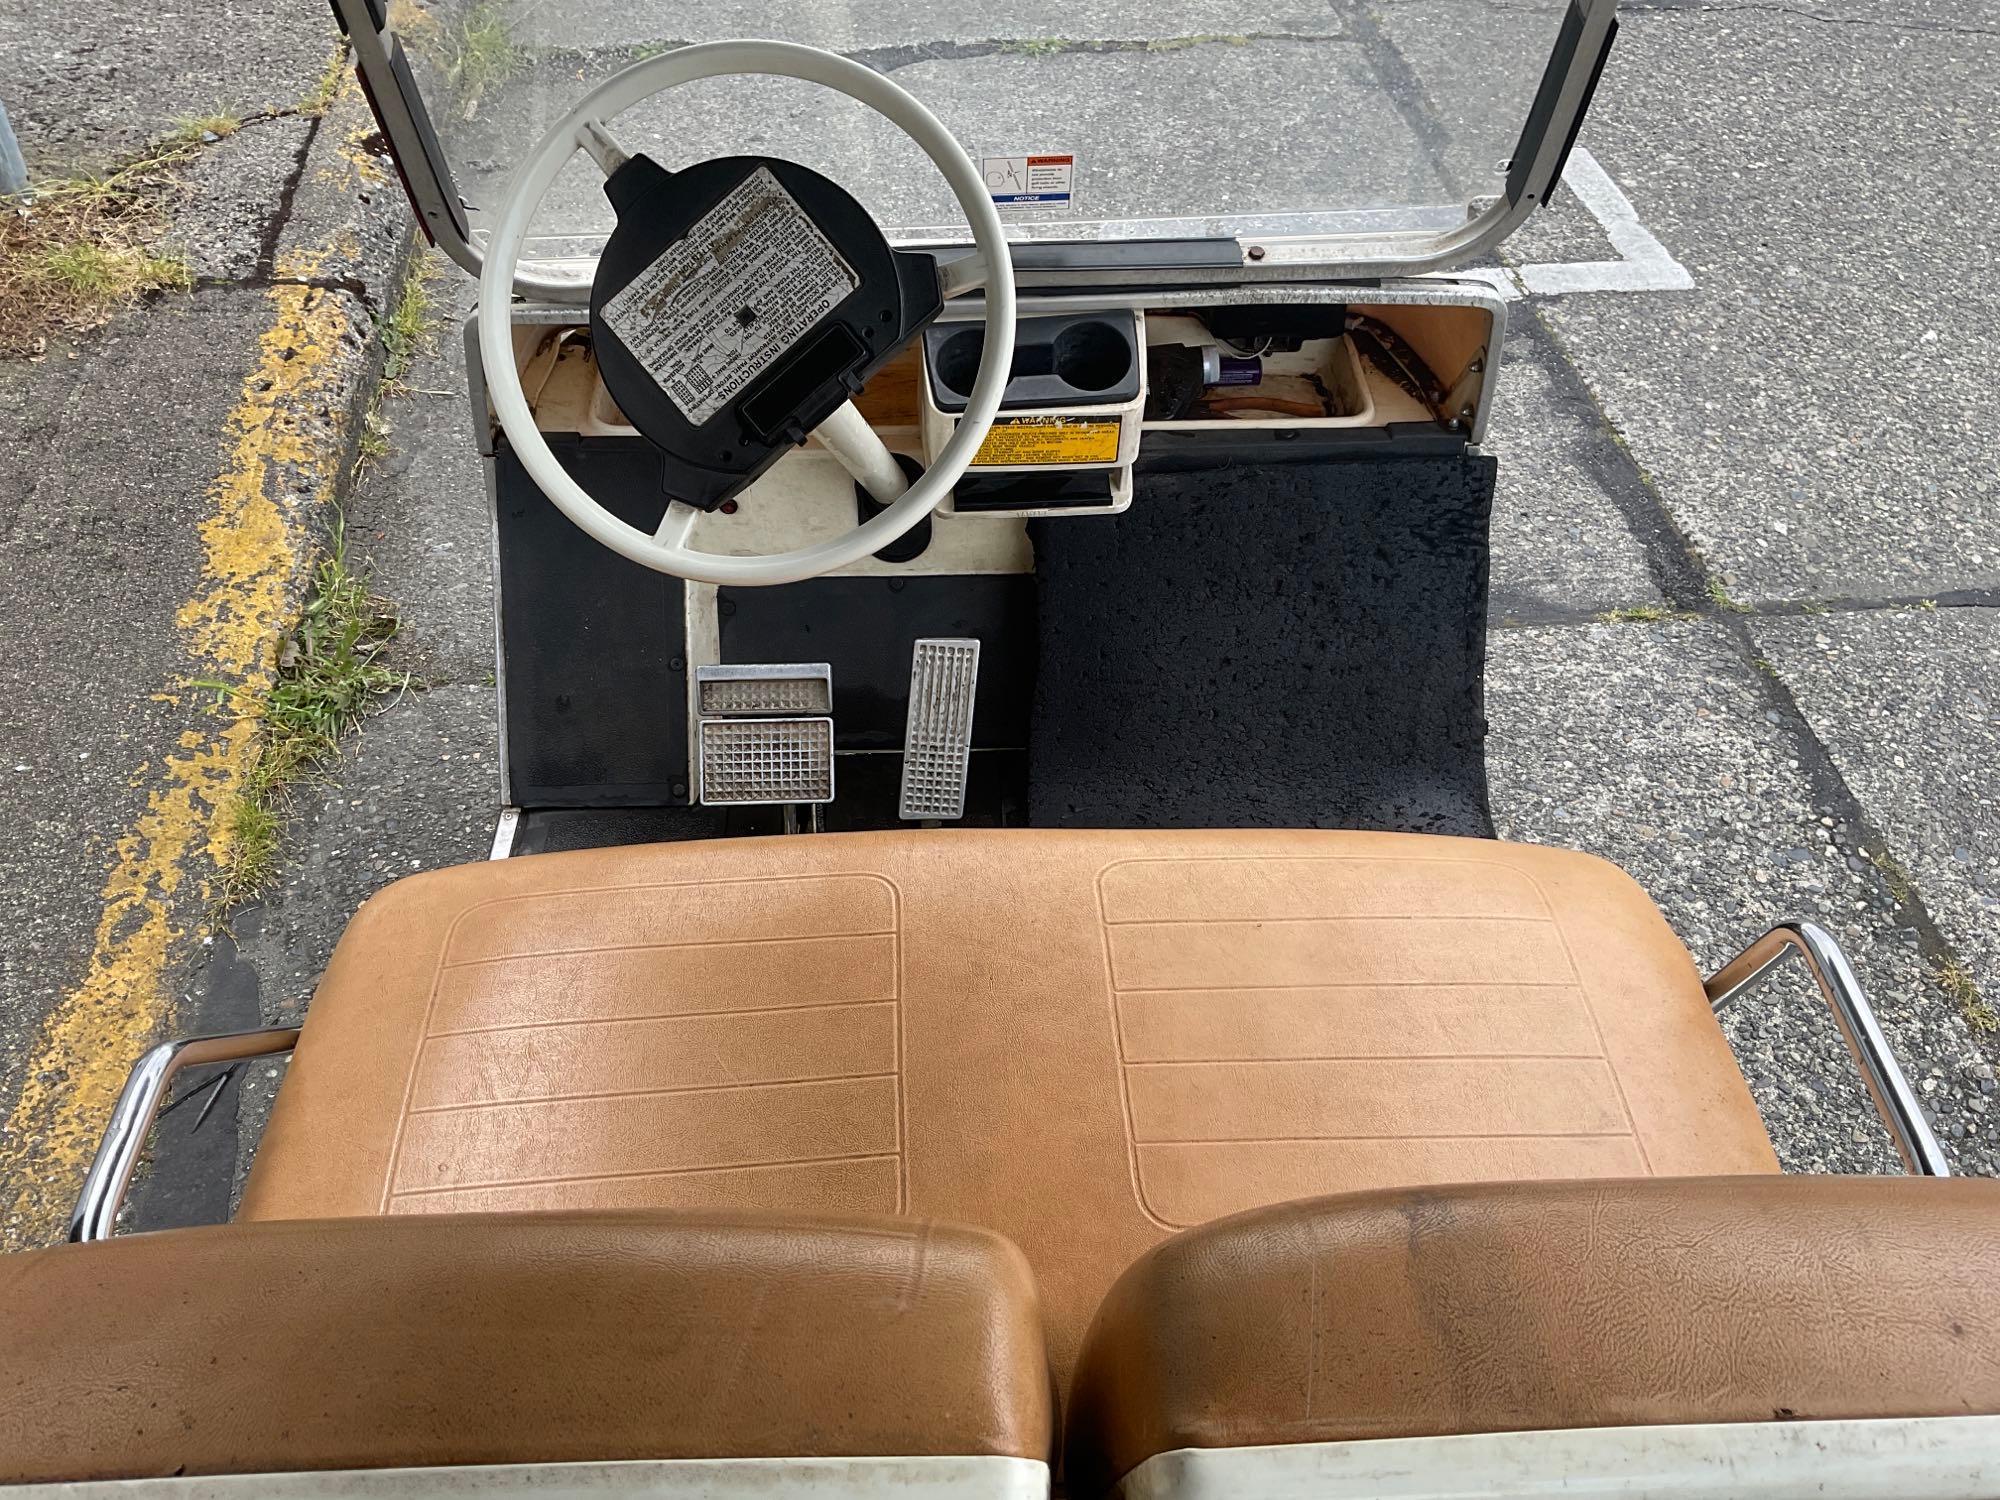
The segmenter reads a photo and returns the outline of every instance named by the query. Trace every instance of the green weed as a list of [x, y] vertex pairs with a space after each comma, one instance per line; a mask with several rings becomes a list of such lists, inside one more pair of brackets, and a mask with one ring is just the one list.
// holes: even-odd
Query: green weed
[[240, 790], [222, 815], [229, 851], [218, 891], [223, 906], [247, 899], [266, 889], [277, 872], [292, 792], [301, 782], [323, 776], [339, 757], [341, 737], [409, 686], [408, 676], [380, 659], [399, 628], [393, 609], [371, 591], [367, 569], [350, 563], [344, 523], [338, 519], [314, 568], [304, 610], [282, 652], [274, 680], [260, 701], [231, 684], [205, 680], [195, 686], [215, 691], [228, 706], [258, 721], [257, 754]]
[[1970, 1028], [1977, 1032], [1990, 1034], [2000, 1032], [2000, 1017], [1983, 997], [1970, 974], [1961, 963], [1954, 960], [1944, 964], [1938, 972], [1939, 985], [1951, 999]]
[[179, 170], [201, 150], [201, 133], [181, 130], [124, 162], [100, 171], [38, 181], [25, 192], [0, 200], [0, 357], [39, 354], [50, 337], [95, 328], [120, 308], [158, 291], [187, 288], [191, 277], [186, 261], [156, 248], [168, 227], [168, 210], [184, 189]]
[[1714, 607], [1720, 612], [1734, 614], [1749, 613], [1749, 607], [1732, 599], [1719, 579], [1711, 578], [1707, 585], [1707, 593]]
[[380, 329], [385, 355], [384, 379], [393, 382], [400, 378], [419, 355], [433, 347], [437, 320], [431, 298], [430, 285], [435, 272], [434, 262], [420, 255], [413, 262]]
[[417, 0], [394, 0], [390, 13], [392, 25], [410, 47], [439, 71], [464, 119], [472, 120], [489, 91], [516, 74], [527, 61], [509, 29], [502, 5], [489, 0], [471, 6], [453, 27]]
[[348, 58], [344, 47], [336, 46], [330, 53], [320, 75], [313, 87], [299, 103], [296, 113], [316, 118], [324, 115], [338, 96], [344, 83]]
[[1599, 614], [1596, 618], [1600, 623], [1628, 623], [1665, 621], [1678, 618], [1678, 613], [1665, 605], [1655, 604], [1643, 604], [1613, 609]]
[[200, 116], [184, 116], [176, 120], [173, 130], [167, 139], [170, 144], [193, 148], [210, 143], [209, 137], [224, 138], [238, 131], [244, 123], [238, 116], [222, 113]]

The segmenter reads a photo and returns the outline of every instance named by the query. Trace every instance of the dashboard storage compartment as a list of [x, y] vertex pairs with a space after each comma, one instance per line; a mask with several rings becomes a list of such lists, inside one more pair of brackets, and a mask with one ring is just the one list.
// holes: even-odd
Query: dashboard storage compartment
[[[1292, 347], [1243, 349], [1221, 345], [1224, 355], [1249, 354], [1243, 362], [1258, 366], [1258, 378], [1245, 385], [1211, 382], [1189, 409], [1171, 413], [1159, 409], [1171, 391], [1171, 382], [1153, 380], [1145, 426], [1148, 431], [1230, 430], [1249, 424], [1297, 429], [1375, 427], [1383, 418], [1351, 337], [1337, 336], [1294, 340]], [[1214, 336], [1203, 321], [1190, 315], [1160, 314], [1148, 320], [1149, 359], [1157, 359], [1163, 350], [1216, 348]], [[1431, 414], [1415, 406], [1403, 417], [1423, 421]]]

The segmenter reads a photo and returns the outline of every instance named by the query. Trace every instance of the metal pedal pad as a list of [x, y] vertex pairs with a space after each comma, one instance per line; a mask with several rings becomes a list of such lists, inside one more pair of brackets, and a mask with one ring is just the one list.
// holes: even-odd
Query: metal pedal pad
[[831, 715], [831, 665], [823, 663], [775, 665], [709, 665], [696, 667], [696, 711], [700, 718], [743, 716], [770, 717], [800, 715]]
[[696, 670], [698, 797], [703, 805], [757, 805], [831, 802], [834, 796], [834, 745], [830, 665], [824, 664], [699, 666]]
[[833, 800], [833, 719], [821, 717], [788, 719], [723, 719], [703, 721], [700, 732], [700, 797], [704, 805], [735, 805], [821, 803]]
[[898, 817], [912, 821], [955, 820], [964, 815], [980, 644], [977, 639], [935, 638], [915, 641]]

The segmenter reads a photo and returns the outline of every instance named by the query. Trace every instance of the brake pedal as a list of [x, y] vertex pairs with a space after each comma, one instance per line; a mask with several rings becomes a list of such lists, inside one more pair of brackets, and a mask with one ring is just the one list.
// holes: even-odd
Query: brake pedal
[[696, 667], [698, 794], [703, 805], [757, 805], [831, 802], [834, 796], [834, 749], [830, 664], [719, 665]]
[[964, 815], [980, 644], [977, 639], [935, 638], [915, 641], [898, 817], [910, 821], [957, 820]]

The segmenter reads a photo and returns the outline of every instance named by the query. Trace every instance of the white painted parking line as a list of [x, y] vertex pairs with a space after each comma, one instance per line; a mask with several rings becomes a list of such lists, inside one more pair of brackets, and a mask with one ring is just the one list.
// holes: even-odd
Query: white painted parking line
[[1693, 277], [1639, 219], [1632, 203], [1589, 151], [1578, 146], [1567, 161], [1562, 179], [1597, 220], [1622, 259], [1605, 261], [1529, 264], [1502, 274], [1530, 296], [1607, 292], [1679, 291], [1692, 289]]

